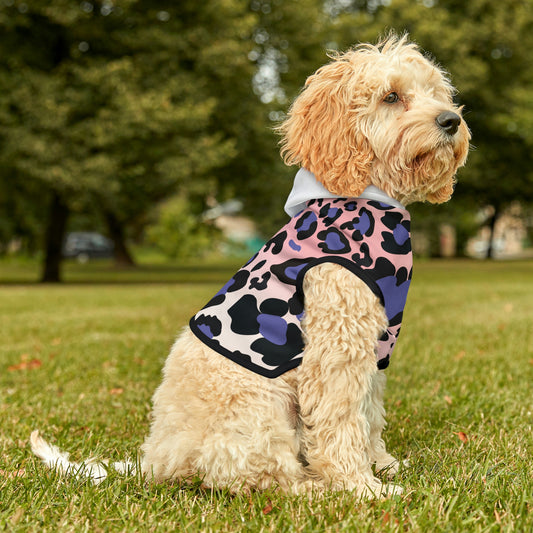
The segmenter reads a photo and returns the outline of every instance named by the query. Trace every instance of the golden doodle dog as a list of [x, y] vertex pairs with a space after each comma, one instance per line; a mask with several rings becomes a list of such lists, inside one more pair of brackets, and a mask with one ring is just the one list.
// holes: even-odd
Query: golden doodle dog
[[[471, 135], [452, 99], [454, 91], [446, 74], [404, 37], [391, 36], [377, 45], [362, 44], [339, 56], [310, 76], [279, 129], [282, 135], [282, 153], [287, 164], [301, 166], [285, 208], [292, 219], [192, 319], [190, 325], [176, 341], [165, 364], [163, 381], [154, 395], [151, 430], [142, 447], [141, 471], [153, 481], [184, 480], [200, 474], [206, 487], [226, 487], [233, 491], [278, 487], [290, 493], [330, 490], [350, 490], [363, 497], [401, 493], [400, 487], [382, 482], [374, 473], [384, 469], [394, 475], [400, 463], [388, 453], [381, 435], [385, 425], [383, 398], [386, 366], [398, 335], [411, 274], [410, 218], [405, 206], [415, 201], [444, 202], [452, 196], [456, 171], [466, 160]], [[68, 462], [68, 455], [47, 444], [35, 431], [31, 439], [34, 452], [52, 466], [64, 471], [77, 465]]]

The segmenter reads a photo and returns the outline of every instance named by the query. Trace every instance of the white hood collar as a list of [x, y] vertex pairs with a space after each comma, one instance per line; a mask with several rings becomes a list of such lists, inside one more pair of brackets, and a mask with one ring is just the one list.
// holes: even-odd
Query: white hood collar
[[[308, 201], [313, 199], [326, 198], [340, 198], [341, 196], [331, 193], [317, 180], [315, 175], [302, 167], [297, 173], [295, 177], [293, 187], [288, 197], [284, 208], [287, 214], [292, 217], [305, 208]], [[401, 203], [389, 196], [380, 189], [370, 184], [359, 197], [377, 201], [399, 208], [406, 209]]]

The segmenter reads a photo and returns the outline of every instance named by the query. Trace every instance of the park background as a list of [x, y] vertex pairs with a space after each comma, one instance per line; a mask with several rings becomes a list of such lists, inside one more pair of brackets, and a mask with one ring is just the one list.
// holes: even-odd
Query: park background
[[[455, 0], [186, 0], [168, 1], [0, 0], [0, 338], [0, 529], [11, 531], [427, 531], [523, 532], [533, 530], [533, 449], [531, 387], [533, 380], [532, 172], [533, 116], [533, 0]], [[360, 41], [375, 41], [390, 30], [405, 32], [449, 71], [472, 134], [472, 149], [452, 200], [443, 206], [412, 205], [413, 239], [418, 254], [401, 337], [389, 370], [385, 404], [389, 423], [385, 438], [392, 453], [411, 462], [394, 480], [407, 490], [402, 498], [362, 503], [349, 493], [326, 494], [323, 498], [288, 497], [272, 491], [235, 496], [184, 484], [146, 485], [141, 478], [113, 475], [97, 487], [80, 478], [65, 480], [45, 469], [28, 451], [28, 436], [35, 428], [78, 460], [93, 455], [118, 460], [135, 455], [149, 428], [150, 397], [158, 384], [166, 354], [180, 328], [221, 287], [258, 244], [287, 219], [282, 208], [296, 169], [283, 166], [274, 130], [308, 75], [327, 60], [326, 50], [343, 50]], [[113, 241], [114, 257], [82, 263], [61, 257], [66, 234], [95, 231]], [[232, 241], [228, 226], [250, 230]]]
[[62, 248], [68, 232], [97, 231], [112, 240], [116, 265], [143, 263], [143, 251], [150, 250], [170, 259], [203, 258], [214, 252], [247, 253], [285, 220], [283, 205], [296, 169], [283, 166], [274, 129], [308, 76], [327, 59], [326, 51], [343, 50], [358, 42], [375, 42], [389, 31], [405, 32], [449, 71], [458, 92], [456, 98], [472, 131], [472, 148], [466, 169], [461, 170], [453, 202], [436, 208], [424, 205], [413, 206], [413, 243], [419, 255], [519, 256], [531, 245], [533, 226], [533, 171], [530, 154], [533, 143], [533, 5], [531, 1], [375, 0], [221, 0], [168, 2], [127, 0], [119, 2], [1, 0], [0, 13], [0, 257], [29, 257], [41, 264], [35, 278], [53, 282], [61, 279]]

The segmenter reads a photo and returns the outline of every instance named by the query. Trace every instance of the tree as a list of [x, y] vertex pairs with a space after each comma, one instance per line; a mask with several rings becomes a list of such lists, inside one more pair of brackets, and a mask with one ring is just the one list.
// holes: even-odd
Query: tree
[[327, 21], [322, 0], [250, 0], [247, 9], [255, 22], [249, 43], [250, 47], [246, 60], [247, 79], [228, 76], [227, 69], [220, 67], [224, 59], [203, 64], [201, 75], [210, 76], [213, 83], [224, 96], [212, 115], [212, 130], [223, 132], [224, 137], [235, 139], [236, 157], [228, 160], [216, 170], [216, 196], [222, 200], [236, 196], [243, 200], [244, 212], [259, 222], [259, 230], [267, 237], [286, 219], [283, 206], [296, 170], [287, 168], [280, 158], [278, 144], [279, 138], [274, 131], [291, 101], [304, 84], [306, 78], [327, 59], [324, 48], [325, 28]]
[[5, 125], [0, 157], [5, 174], [37, 184], [45, 191], [50, 206], [47, 227], [43, 281], [59, 281], [60, 247], [70, 211], [92, 203], [100, 208], [116, 237], [124, 226], [143, 215], [157, 201], [181, 186], [196, 193], [206, 194], [211, 187], [208, 173], [236, 155], [234, 139], [209, 126], [217, 103], [217, 89], [198, 65], [215, 60], [237, 76], [246, 64], [250, 46], [247, 40], [253, 20], [239, 1], [205, 1], [200, 11], [196, 2], [184, 1], [170, 7], [167, 2], [129, 1], [116, 8], [111, 2], [85, 2], [53, 0], [44, 4], [4, 3], [0, 8], [0, 53], [9, 60], [1, 67], [0, 110]]

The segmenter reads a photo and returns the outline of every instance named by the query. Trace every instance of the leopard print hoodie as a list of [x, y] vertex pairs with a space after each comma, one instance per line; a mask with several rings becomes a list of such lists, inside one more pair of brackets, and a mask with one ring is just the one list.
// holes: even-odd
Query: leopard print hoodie
[[243, 366], [266, 377], [274, 378], [299, 365], [304, 354], [301, 325], [304, 314], [304, 295], [302, 287], [304, 275], [312, 267], [324, 262], [332, 262], [341, 265], [363, 280], [380, 300], [385, 309], [389, 324], [387, 330], [380, 339], [376, 339], [376, 360], [379, 369], [386, 368], [400, 331], [402, 317], [412, 273], [412, 257], [410, 237], [410, 215], [405, 209], [378, 201], [361, 198], [323, 198], [309, 201], [304, 209], [296, 215], [250, 259], [190, 321], [190, 327], [197, 337], [214, 350]]

